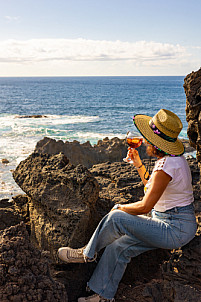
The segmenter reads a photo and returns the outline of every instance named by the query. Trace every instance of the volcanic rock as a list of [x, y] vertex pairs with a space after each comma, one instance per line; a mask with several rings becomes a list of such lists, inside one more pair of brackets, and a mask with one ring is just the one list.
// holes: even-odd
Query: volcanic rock
[[[53, 139], [45, 137], [45, 138], [38, 142], [35, 148], [35, 152], [51, 154], [51, 155], [60, 153], [61, 152], [66, 155], [69, 160], [71, 164], [76, 165], [81, 164], [88, 168], [89, 168], [96, 164], [106, 162], [121, 162], [124, 157], [126, 157], [128, 145], [126, 143], [125, 139], [120, 139], [116, 137], [112, 138], [111, 140], [106, 137], [102, 140], [99, 140], [97, 144], [93, 146], [88, 142], [82, 144], [77, 141], [70, 142], [66, 141], [65, 144], [62, 140], [57, 141]], [[145, 146], [143, 145], [138, 148], [139, 153], [143, 158], [147, 157], [145, 150]]]
[[2, 158], [1, 162], [4, 164], [8, 164], [9, 162], [9, 160], [8, 160], [4, 158], [3, 160]]
[[17, 195], [12, 198], [12, 203], [16, 214], [17, 213], [18, 213], [24, 222], [29, 223], [29, 218], [30, 220], [29, 213], [29, 197], [26, 195]]
[[16, 118], [47, 118], [47, 116], [45, 115], [17, 115]]
[[188, 123], [188, 127], [187, 132], [190, 142], [191, 146], [192, 146], [196, 149], [198, 161], [201, 162], [201, 138], [200, 140], [201, 134], [201, 113], [200, 115], [201, 107], [201, 67], [198, 71], [190, 73], [190, 74], [185, 77], [184, 82], [184, 88], [186, 96], [186, 118]]
[[100, 189], [99, 198], [100, 196], [102, 208], [104, 204], [110, 208], [107, 208], [107, 212], [117, 203], [123, 203], [121, 204], [135, 202], [141, 199], [144, 194], [143, 188], [144, 188], [143, 184], [135, 167], [132, 165], [122, 162], [115, 162], [111, 163], [108, 162], [95, 165], [89, 170], [99, 183]]
[[164, 263], [162, 268], [163, 272], [162, 274], [164, 279], [164, 292], [166, 299], [170, 299], [167, 301], [201, 301], [201, 261], [200, 257], [201, 245], [201, 236], [199, 235], [194, 238], [191, 242], [184, 246], [180, 249], [173, 252], [171, 257], [168, 262]]
[[1, 200], [0, 201], [0, 230], [4, 230], [4, 229], [17, 224], [21, 222], [22, 220], [22, 216], [18, 213], [16, 212], [14, 207], [12, 203], [7, 200], [3, 199]]
[[29, 237], [24, 222], [6, 229], [0, 232], [0, 302], [7, 302], [11, 301], [20, 302], [24, 302], [28, 301], [39, 302], [48, 302], [52, 301], [57, 302], [67, 302], [68, 300], [64, 285], [50, 278], [48, 261], [42, 256], [41, 252], [30, 243]]
[[[65, 144], [62, 140], [57, 141], [50, 138], [46, 137], [37, 143], [35, 148], [35, 152], [42, 153], [46, 153], [51, 155], [58, 154], [61, 152], [66, 155], [69, 160], [71, 164], [76, 165], [81, 164], [88, 168], [90, 168], [94, 165], [101, 163], [110, 162], [122, 162], [123, 157], [126, 157], [127, 151], [128, 146], [125, 139], [120, 139], [116, 137], [109, 139], [107, 137], [102, 140], [98, 141], [97, 145], [92, 146], [89, 141], [82, 144], [77, 141], [70, 142], [66, 141]], [[148, 155], [146, 153], [146, 147], [143, 143], [138, 149], [139, 154], [142, 159], [148, 159]], [[185, 147], [185, 152], [187, 153], [195, 151], [195, 149], [189, 145], [188, 140], [182, 139], [182, 141]]]
[[62, 154], [52, 155], [33, 153], [26, 160], [22, 161], [13, 173], [14, 178], [17, 183], [28, 196], [29, 200], [28, 209], [30, 218], [31, 232], [31, 239], [41, 248], [50, 251], [52, 256], [56, 257], [57, 249], [62, 246], [71, 246], [76, 248], [86, 244], [100, 218], [95, 206], [98, 198], [99, 190], [99, 186], [96, 180], [86, 168], [80, 165], [75, 167], [69, 164], [67, 158]]

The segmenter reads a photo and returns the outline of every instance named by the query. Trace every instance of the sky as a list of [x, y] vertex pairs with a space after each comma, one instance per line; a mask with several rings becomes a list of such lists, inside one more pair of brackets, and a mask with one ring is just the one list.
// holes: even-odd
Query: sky
[[185, 76], [191, 72], [198, 70], [201, 66], [201, 0], [195, 0], [71, 0], [0, 0], [0, 77], [11, 76], [130, 76], [169, 76], [174, 75]]

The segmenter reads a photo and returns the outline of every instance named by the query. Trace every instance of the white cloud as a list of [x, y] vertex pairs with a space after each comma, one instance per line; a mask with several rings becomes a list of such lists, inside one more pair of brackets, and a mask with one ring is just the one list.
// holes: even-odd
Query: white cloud
[[128, 75], [185, 75], [200, 66], [201, 56], [199, 49], [194, 49], [177, 44], [164, 43], [141, 41], [133, 42], [94, 40], [89, 40], [81, 39], [41, 39], [19, 40], [10, 40], [0, 41], [0, 76], [106, 76], [119, 75], [123, 76]]
[[3, 18], [5, 18], [7, 22], [16, 22], [20, 21], [20, 17], [18, 16], [6, 16]]
[[165, 63], [175, 61], [181, 61], [188, 56], [185, 48], [180, 45], [175, 45], [166, 43], [148, 42], [145, 41], [131, 42], [97, 40], [77, 39], [31, 39], [26, 41], [12, 40], [0, 41], [0, 63], [15, 63], [22, 64], [52, 61], [111, 61], [130, 61], [151, 64], [154, 62]]
[[200, 48], [201, 50], [201, 46], [191, 46], [188, 48], [197, 49], [199, 50]]

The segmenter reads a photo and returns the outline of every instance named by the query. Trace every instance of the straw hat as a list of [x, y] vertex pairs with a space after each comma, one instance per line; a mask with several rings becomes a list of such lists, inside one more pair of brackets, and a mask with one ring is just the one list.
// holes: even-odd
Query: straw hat
[[174, 156], [181, 156], [184, 152], [184, 147], [182, 143], [178, 138], [178, 136], [183, 127], [182, 123], [177, 115], [170, 111], [165, 109], [162, 109], [157, 112], [153, 118], [149, 116], [139, 114], [134, 116], [133, 119], [135, 125], [145, 139], [155, 147], [161, 151], [163, 151], [167, 154]]

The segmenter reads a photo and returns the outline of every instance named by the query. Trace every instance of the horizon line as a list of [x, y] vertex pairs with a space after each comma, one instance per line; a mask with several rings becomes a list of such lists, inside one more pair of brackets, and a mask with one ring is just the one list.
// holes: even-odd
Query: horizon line
[[49, 76], [40, 75], [34, 76], [36, 75], [24, 76], [0, 76], [0, 78], [40, 78], [47, 78], [47, 77], [51, 78], [56, 77], [60, 78], [75, 77], [183, 77], [187, 76], [187, 74], [185, 75], [64, 75], [66, 76], [61, 75]]

